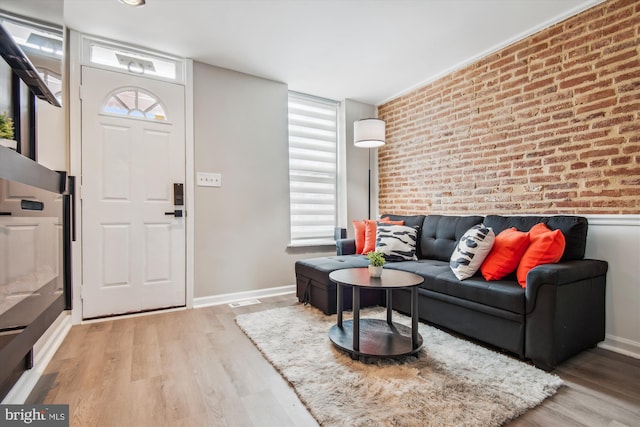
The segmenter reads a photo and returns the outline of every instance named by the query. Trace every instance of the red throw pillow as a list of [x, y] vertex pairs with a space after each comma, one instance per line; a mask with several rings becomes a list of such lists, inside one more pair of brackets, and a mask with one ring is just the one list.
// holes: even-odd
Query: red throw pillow
[[530, 242], [529, 246], [523, 256], [517, 269], [517, 278], [520, 285], [526, 289], [526, 281], [527, 273], [533, 268], [539, 265], [559, 262], [562, 257], [566, 244], [565, 238], [560, 230], [555, 230], [551, 231], [545, 224], [540, 223], [533, 226], [529, 232]]
[[368, 253], [376, 250], [377, 230], [377, 222], [381, 222], [386, 224], [399, 225], [404, 225], [404, 220], [394, 221], [387, 218], [383, 218], [378, 220], [365, 220], [365, 241], [363, 250], [362, 254], [368, 254]]
[[377, 230], [376, 223], [381, 222], [397, 225], [404, 225], [404, 220], [397, 221], [393, 221], [388, 218], [383, 218], [379, 220], [370, 220], [366, 219], [361, 221], [353, 220], [352, 222], [354, 229], [356, 248], [356, 254], [366, 254], [372, 251], [375, 251], [376, 241], [376, 234]]
[[356, 247], [356, 254], [362, 254], [364, 246], [365, 240], [365, 220], [359, 221], [353, 219], [352, 223], [354, 230], [355, 241]]
[[398, 225], [404, 225], [404, 220], [400, 220], [394, 221], [387, 217], [377, 220], [376, 222], [382, 222], [387, 224]]
[[504, 230], [496, 236], [492, 249], [483, 263], [480, 269], [483, 276], [487, 281], [495, 280], [499, 280], [516, 270], [516, 269], [529, 245], [529, 233], [519, 231], [514, 227]]
[[375, 251], [376, 241], [376, 233], [377, 229], [375, 220], [365, 220], [365, 233], [364, 246], [362, 254], [367, 254], [370, 252]]

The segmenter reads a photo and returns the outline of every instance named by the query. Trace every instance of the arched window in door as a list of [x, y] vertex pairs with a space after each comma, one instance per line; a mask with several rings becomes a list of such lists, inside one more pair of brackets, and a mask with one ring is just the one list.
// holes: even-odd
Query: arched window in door
[[137, 88], [122, 88], [109, 95], [102, 108], [102, 113], [125, 116], [141, 119], [156, 121], [167, 121], [166, 111], [160, 100], [150, 93], [144, 90]]

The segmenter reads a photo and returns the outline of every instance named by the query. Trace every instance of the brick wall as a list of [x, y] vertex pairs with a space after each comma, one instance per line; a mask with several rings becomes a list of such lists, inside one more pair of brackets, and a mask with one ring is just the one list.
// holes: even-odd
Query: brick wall
[[479, 61], [379, 107], [379, 117], [387, 122], [387, 144], [379, 149], [379, 211], [392, 213], [439, 213], [446, 214], [497, 213], [640, 214], [640, 1], [610, 0], [505, 48]]

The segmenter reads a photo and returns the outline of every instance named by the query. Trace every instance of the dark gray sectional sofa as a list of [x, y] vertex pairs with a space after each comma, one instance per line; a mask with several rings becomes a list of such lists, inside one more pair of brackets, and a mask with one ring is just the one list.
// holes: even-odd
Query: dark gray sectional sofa
[[[546, 370], [551, 370], [559, 363], [585, 349], [594, 346], [605, 338], [605, 294], [607, 262], [598, 260], [584, 259], [588, 225], [586, 218], [575, 216], [462, 216], [422, 215], [410, 216], [382, 215], [394, 220], [404, 220], [406, 225], [419, 227], [416, 261], [388, 262], [385, 267], [419, 274], [426, 279], [419, 290], [419, 311], [420, 319], [513, 353]], [[468, 279], [458, 280], [450, 269], [449, 260], [460, 237], [471, 227], [481, 223], [493, 229], [496, 235], [511, 226], [525, 232], [539, 222], [545, 223], [551, 230], [561, 229], [566, 241], [566, 247], [560, 263], [537, 266], [528, 273], [526, 288], [521, 288], [513, 274], [499, 281], [486, 281], [479, 273]], [[355, 241], [346, 239], [338, 242], [338, 256], [301, 260], [296, 263], [297, 296], [300, 301], [309, 303], [329, 314], [336, 313], [336, 286], [327, 278], [330, 272], [338, 269], [368, 266], [368, 259], [362, 255], [355, 255]], [[404, 289], [393, 293], [393, 308], [404, 313], [410, 313], [410, 293]], [[384, 296], [379, 290], [361, 294], [361, 305], [384, 305]], [[350, 292], [345, 292], [345, 303], [350, 307]]]

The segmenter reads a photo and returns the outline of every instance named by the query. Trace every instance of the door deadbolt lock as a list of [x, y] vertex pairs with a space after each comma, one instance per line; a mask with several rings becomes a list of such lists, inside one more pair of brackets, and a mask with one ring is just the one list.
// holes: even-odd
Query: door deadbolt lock
[[183, 206], [184, 204], [184, 185], [181, 183], [174, 183], [173, 185], [174, 199], [174, 205], [177, 206]]

